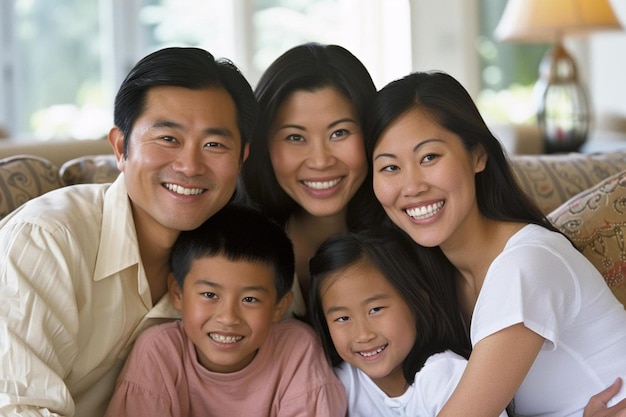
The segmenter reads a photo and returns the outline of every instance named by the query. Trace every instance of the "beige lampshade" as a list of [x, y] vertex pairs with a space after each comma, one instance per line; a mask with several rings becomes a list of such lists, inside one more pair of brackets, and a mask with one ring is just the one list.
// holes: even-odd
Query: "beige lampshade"
[[496, 38], [506, 41], [541, 42], [550, 42], [567, 34], [579, 34], [599, 30], [622, 29], [609, 0], [508, 0], [507, 5], [495, 31]]

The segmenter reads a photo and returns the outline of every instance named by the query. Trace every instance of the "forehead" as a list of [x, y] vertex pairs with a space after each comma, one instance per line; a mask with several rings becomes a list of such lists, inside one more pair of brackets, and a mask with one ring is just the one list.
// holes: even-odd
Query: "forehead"
[[364, 259], [326, 275], [320, 287], [320, 293], [323, 298], [327, 295], [337, 296], [348, 302], [346, 294], [350, 294], [349, 299], [357, 302], [364, 298], [368, 298], [375, 293], [396, 293], [395, 287], [391, 284], [378, 268], [376, 267], [368, 260]]
[[296, 90], [288, 94], [279, 104], [276, 114], [277, 117], [293, 117], [296, 115], [309, 116], [315, 116], [317, 112], [346, 113], [350, 115], [354, 114], [356, 111], [355, 107], [348, 97], [332, 86], [328, 86], [313, 90]]
[[237, 108], [231, 95], [221, 87], [211, 87], [195, 89], [173, 86], [155, 86], [146, 91], [140, 118], [176, 118], [182, 121], [199, 120], [209, 124], [236, 125], [237, 121]]
[[211, 283], [226, 290], [233, 291], [240, 291], [247, 288], [253, 288], [262, 289], [270, 293], [275, 295], [276, 291], [274, 277], [274, 269], [270, 264], [260, 261], [240, 260], [232, 260], [223, 255], [219, 255], [203, 256], [192, 261], [188, 275], [185, 280], [185, 287], [190, 286], [194, 286], [198, 281]]
[[418, 108], [413, 108], [401, 114], [387, 125], [376, 141], [373, 148], [375, 158], [377, 154], [390, 152], [395, 153], [402, 153], [407, 146], [412, 147], [421, 142], [431, 139], [450, 139], [457, 136], [445, 128], [435, 119], [428, 113]]

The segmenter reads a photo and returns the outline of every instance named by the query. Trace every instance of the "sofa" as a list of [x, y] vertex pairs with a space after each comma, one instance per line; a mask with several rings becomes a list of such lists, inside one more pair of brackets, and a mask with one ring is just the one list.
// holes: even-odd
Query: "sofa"
[[[513, 170], [522, 188], [538, 205], [543, 212], [600, 271], [611, 289], [622, 303], [626, 306], [626, 149], [622, 151], [590, 154], [575, 153], [551, 155], [514, 155], [510, 157]], [[103, 183], [113, 181], [119, 173], [114, 157], [108, 148], [101, 154], [87, 154], [78, 156], [66, 153], [57, 154], [56, 164], [42, 155], [26, 154], [7, 156], [0, 159], [0, 219], [17, 207], [30, 199], [56, 188], [81, 183]]]

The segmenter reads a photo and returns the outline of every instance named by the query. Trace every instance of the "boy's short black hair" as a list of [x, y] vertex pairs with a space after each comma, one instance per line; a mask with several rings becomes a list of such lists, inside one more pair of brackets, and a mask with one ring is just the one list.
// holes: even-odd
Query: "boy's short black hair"
[[173, 247], [170, 262], [171, 269], [178, 284], [181, 289], [194, 260], [204, 257], [223, 256], [232, 261], [247, 261], [264, 263], [274, 268], [274, 283], [277, 294], [277, 301], [290, 291], [293, 283], [295, 266], [294, 254], [292, 244], [282, 227], [256, 210], [231, 203], [211, 217], [195, 230], [181, 232]]

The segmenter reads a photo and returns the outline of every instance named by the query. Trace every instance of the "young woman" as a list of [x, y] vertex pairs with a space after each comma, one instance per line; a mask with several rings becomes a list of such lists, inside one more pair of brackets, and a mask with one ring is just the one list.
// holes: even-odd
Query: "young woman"
[[[309, 43], [292, 48], [274, 61], [262, 75], [255, 90], [260, 106], [260, 120], [250, 145], [250, 155], [243, 168], [243, 182], [250, 197], [263, 212], [283, 224], [294, 245], [296, 260], [296, 273], [305, 301], [309, 286], [308, 262], [322, 242], [329, 236], [362, 227], [369, 212], [368, 207], [375, 201], [371, 189], [371, 181], [367, 181], [367, 187], [363, 186], [368, 172], [362, 129], [366, 109], [376, 95], [376, 89], [367, 70], [355, 56], [340, 46]], [[303, 313], [303, 301], [295, 299], [294, 303], [301, 306], [296, 312]]]
[[[516, 411], [522, 415], [562, 416], [581, 415], [589, 398], [626, 374], [626, 311], [613, 295], [598, 272], [571, 243], [551, 225], [517, 185], [500, 143], [489, 131], [467, 91], [452, 77], [443, 73], [413, 73], [389, 84], [380, 91], [368, 119], [367, 150], [372, 167], [374, 192], [390, 220], [420, 246], [442, 252], [458, 272], [455, 281], [459, 310], [469, 330], [473, 349], [467, 368], [455, 392], [439, 416], [496, 416], [513, 398]], [[622, 389], [614, 399], [624, 399], [626, 392]]]
[[[469, 347], [459, 315], [451, 314], [442, 307], [440, 299], [431, 295], [438, 288], [443, 291], [446, 283], [434, 280], [434, 276], [419, 271], [412, 253], [397, 240], [359, 233], [336, 236], [324, 242], [310, 263], [311, 277], [310, 307], [311, 321], [321, 337], [326, 354], [348, 394], [348, 416], [436, 416], [454, 390], [466, 366]], [[452, 300], [453, 291], [447, 291], [448, 296]]]

